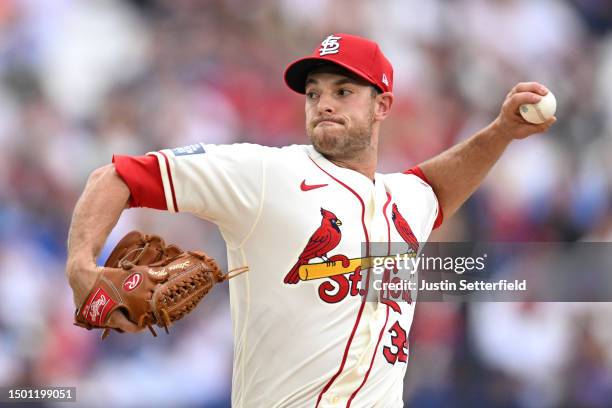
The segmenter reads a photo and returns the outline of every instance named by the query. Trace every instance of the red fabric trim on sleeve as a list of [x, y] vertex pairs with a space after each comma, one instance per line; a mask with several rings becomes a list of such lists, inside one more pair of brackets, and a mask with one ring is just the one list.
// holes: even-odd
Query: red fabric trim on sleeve
[[166, 169], [169, 182], [171, 188], [171, 192], [173, 203], [174, 210], [175, 212], [179, 212], [176, 197], [173, 180], [172, 176], [172, 172], [170, 170], [170, 164], [168, 158], [166, 154], [162, 152], [159, 153], [164, 157], [164, 158], [166, 165]]
[[153, 156], [124, 156], [114, 155], [112, 160], [119, 175], [128, 186], [131, 194], [129, 204], [130, 207], [145, 207], [163, 210], [167, 210], [166, 200], [157, 157]]
[[[405, 171], [404, 174], [412, 174], [418, 177], [426, 183], [431, 186], [431, 184], [425, 175], [420, 167], [417, 166]], [[443, 221], [443, 212], [438, 199], [438, 212], [437, 217], [434, 223], [433, 229], [437, 229], [441, 225]]]

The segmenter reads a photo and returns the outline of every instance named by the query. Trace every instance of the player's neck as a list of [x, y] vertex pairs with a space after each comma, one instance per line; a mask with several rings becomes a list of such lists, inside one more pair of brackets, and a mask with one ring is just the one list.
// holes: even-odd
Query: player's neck
[[349, 159], [339, 158], [333, 158], [327, 157], [328, 160], [337, 166], [358, 172], [369, 178], [370, 180], [374, 181], [377, 164], [377, 150], [376, 146], [372, 146], [372, 147], [364, 151], [357, 156]]

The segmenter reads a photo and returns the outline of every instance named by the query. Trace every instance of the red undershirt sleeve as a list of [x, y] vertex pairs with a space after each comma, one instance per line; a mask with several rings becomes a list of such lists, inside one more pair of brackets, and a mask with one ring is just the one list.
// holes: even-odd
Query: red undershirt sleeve
[[[417, 176], [431, 187], [431, 184], [423, 172], [420, 167], [416, 166], [404, 172], [404, 174], [411, 174]], [[438, 228], [443, 222], [443, 212], [438, 199], [438, 212], [433, 228], [434, 229]]]
[[167, 210], [167, 206], [158, 161], [155, 156], [126, 156], [114, 155], [112, 160], [118, 174], [124, 181], [127, 185], [130, 191], [129, 207], [144, 207], [162, 210]]

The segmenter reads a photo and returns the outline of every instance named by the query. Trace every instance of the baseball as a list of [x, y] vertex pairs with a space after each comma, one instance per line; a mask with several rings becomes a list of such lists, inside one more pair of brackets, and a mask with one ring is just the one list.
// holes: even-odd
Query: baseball
[[553, 93], [550, 90], [537, 104], [524, 104], [520, 106], [520, 113], [526, 121], [535, 124], [540, 124], [554, 116], [556, 109], [556, 99]]

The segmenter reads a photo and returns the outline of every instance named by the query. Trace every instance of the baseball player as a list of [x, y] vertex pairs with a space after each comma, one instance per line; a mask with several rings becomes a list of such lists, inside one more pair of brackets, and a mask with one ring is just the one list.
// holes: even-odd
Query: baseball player
[[[406, 242], [413, 249], [421, 242], [470, 196], [510, 142], [548, 129], [554, 118], [539, 126], [526, 123], [517, 112], [521, 104], [538, 102], [548, 90], [538, 83], [519, 83], [506, 97], [498, 117], [485, 129], [436, 157], [406, 171], [392, 174], [377, 174], [377, 149], [381, 122], [390, 114], [394, 99], [392, 66], [374, 41], [338, 32], [325, 38], [310, 55], [289, 64], [283, 77], [289, 88], [305, 97], [306, 132], [311, 144], [272, 148], [252, 144], [212, 145], [204, 143], [152, 152], [140, 157], [114, 156], [112, 163], [93, 172], [76, 207], [70, 231], [67, 273], [78, 306], [99, 274], [94, 261], [125, 207], [146, 207], [175, 212], [190, 212], [217, 225], [227, 245], [228, 269], [247, 264], [250, 271], [230, 281], [230, 298], [235, 346], [232, 388], [232, 405], [238, 407], [402, 407], [403, 381], [409, 354], [407, 339], [415, 308], [409, 297], [365, 302], [363, 279], [372, 271], [361, 261], [369, 256], [370, 242]], [[118, 312], [112, 313], [112, 326], [130, 332], [141, 330]]]

